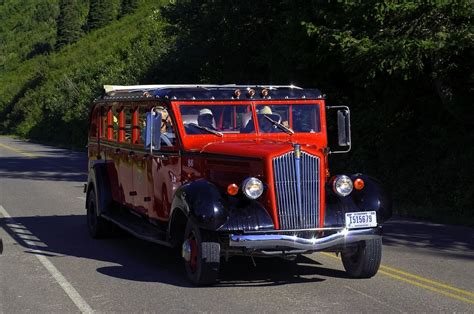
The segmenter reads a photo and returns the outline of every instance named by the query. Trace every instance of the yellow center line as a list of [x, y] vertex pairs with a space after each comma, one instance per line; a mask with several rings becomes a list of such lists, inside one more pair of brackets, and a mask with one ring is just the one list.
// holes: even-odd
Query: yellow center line
[[[467, 303], [474, 304], [474, 300], [449, 292], [440, 289], [438, 288], [442, 288], [466, 295], [470, 297], [474, 297], [474, 293], [468, 291], [453, 287], [449, 285], [439, 282], [425, 278], [421, 276], [409, 273], [389, 266], [381, 265], [379, 271], [383, 275], [408, 283], [412, 285], [432, 291]], [[336, 259], [340, 259], [332, 254], [321, 252], [322, 255]], [[407, 278], [412, 278], [422, 282], [428, 283], [424, 284]], [[426, 285], [431, 284], [432, 286]], [[406, 277], [399, 276], [401, 275]]]
[[32, 158], [39, 158], [43, 156], [37, 154], [24, 151], [8, 145], [1, 143], [0, 142], [0, 147], [4, 148], [11, 151], [18, 153], [18, 154]]
[[458, 295], [426, 285], [406, 278], [381, 270], [379, 270], [379, 272], [387, 276], [398, 280], [403, 281], [416, 286], [447, 296], [467, 303], [474, 304], [474, 301]]
[[[27, 152], [23, 150], [16, 148], [6, 144], [0, 143], [0, 147], [30, 158], [38, 158], [47, 157], [46, 155], [42, 155], [34, 153]], [[50, 161], [46, 159], [45, 159], [41, 161], [43, 162], [54, 166], [58, 169], [60, 169], [64, 171], [71, 172], [71, 169], [67, 167], [58, 164], [58, 163]], [[83, 175], [87, 175], [89, 173], [85, 172], [81, 172], [77, 174]]]
[[413, 274], [391, 267], [385, 265], [381, 265], [380, 268], [384, 270], [389, 271], [403, 275], [407, 277], [410, 277], [418, 280], [424, 282], [446, 289], [454, 291], [471, 297], [474, 297], [474, 293], [454, 287], [444, 283], [432, 280]]

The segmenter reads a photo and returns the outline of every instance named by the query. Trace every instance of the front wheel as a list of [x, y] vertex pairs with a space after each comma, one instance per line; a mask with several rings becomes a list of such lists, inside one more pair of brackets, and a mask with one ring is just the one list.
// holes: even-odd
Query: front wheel
[[346, 271], [351, 277], [356, 278], [369, 278], [375, 275], [378, 271], [381, 262], [382, 252], [382, 239], [373, 239], [371, 240], [367, 240], [358, 245], [357, 249], [351, 251], [341, 252], [341, 256], [344, 267]]
[[189, 219], [186, 226], [182, 248], [182, 256], [184, 260], [185, 268], [188, 278], [193, 284], [199, 286], [215, 284], [218, 276], [220, 263], [220, 245], [217, 240], [215, 233], [200, 229], [191, 219]]

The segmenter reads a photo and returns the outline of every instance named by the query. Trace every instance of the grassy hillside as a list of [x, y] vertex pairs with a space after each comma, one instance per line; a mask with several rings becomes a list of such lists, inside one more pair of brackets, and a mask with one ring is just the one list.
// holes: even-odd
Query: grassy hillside
[[134, 84], [143, 82], [152, 71], [153, 65], [166, 50], [171, 40], [164, 41], [162, 34], [163, 24], [157, 16], [156, 10], [161, 4], [156, 1], [143, 2], [135, 13], [124, 17], [98, 30], [87, 34], [76, 43], [65, 47], [61, 51], [35, 56], [20, 63], [13, 68], [0, 71], [0, 114], [1, 128], [3, 132], [14, 133], [20, 136], [65, 145], [80, 147], [84, 145], [86, 140], [87, 118], [91, 101], [101, 93], [101, 86], [105, 84]]
[[0, 72], [13, 70], [23, 61], [36, 55], [46, 53], [52, 50], [54, 46], [56, 33], [55, 28], [55, 19], [59, 12], [58, 0], [48, 1], [25, 0], [21, 1], [13, 0], [4, 0], [0, 6]]

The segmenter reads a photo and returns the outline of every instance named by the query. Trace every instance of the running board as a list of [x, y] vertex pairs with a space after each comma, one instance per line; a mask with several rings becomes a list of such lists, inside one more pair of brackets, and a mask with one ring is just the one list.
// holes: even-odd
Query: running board
[[120, 211], [115, 211], [102, 214], [101, 217], [117, 225], [117, 226], [138, 238], [144, 240], [169, 247], [173, 245], [168, 241], [166, 239], [166, 233], [160, 230], [142, 218], [136, 216], [131, 213], [124, 212]]

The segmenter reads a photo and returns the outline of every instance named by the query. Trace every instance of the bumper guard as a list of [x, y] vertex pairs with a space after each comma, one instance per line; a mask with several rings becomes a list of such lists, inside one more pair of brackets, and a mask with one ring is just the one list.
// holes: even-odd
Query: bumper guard
[[230, 235], [229, 242], [230, 247], [239, 247], [254, 250], [271, 250], [294, 249], [312, 251], [321, 251], [332, 247], [349, 244], [365, 240], [376, 239], [382, 236], [382, 227], [375, 227], [377, 228], [353, 229], [343, 229], [334, 234], [325, 237], [308, 239], [299, 237], [292, 235], [275, 234], [241, 235]]

